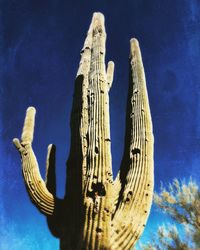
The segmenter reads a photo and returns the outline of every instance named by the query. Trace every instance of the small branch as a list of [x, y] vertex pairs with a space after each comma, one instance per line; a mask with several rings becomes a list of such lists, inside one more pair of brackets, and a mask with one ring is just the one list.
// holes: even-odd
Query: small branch
[[48, 191], [54, 195], [56, 195], [56, 181], [55, 164], [55, 160], [56, 149], [55, 145], [51, 144], [48, 147], [47, 157], [46, 164], [46, 181], [45, 181], [47, 189], [50, 190]]
[[36, 111], [34, 107], [29, 107], [27, 110], [22, 134], [21, 138], [21, 142], [16, 137], [13, 141], [21, 156], [22, 162], [22, 168], [25, 184], [29, 195], [32, 201], [41, 212], [46, 215], [52, 215], [54, 211], [55, 198], [48, 190], [40, 174], [38, 164], [32, 148], [33, 135], [34, 131], [35, 115]]
[[109, 90], [112, 86], [114, 74], [114, 71], [115, 65], [113, 61], [109, 61], [108, 63], [107, 70], [107, 83], [109, 87]]

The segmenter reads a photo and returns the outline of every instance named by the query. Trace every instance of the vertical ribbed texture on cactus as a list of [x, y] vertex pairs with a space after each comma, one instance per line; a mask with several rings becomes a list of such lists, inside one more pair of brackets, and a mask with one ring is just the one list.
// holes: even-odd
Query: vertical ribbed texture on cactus
[[114, 70], [114, 64], [111, 60], [105, 68], [105, 51], [106, 35], [104, 23], [104, 16], [100, 13], [94, 13], [81, 54], [81, 59], [76, 78], [71, 117], [71, 145], [69, 157], [67, 163], [67, 171], [66, 194], [63, 200], [56, 199], [55, 172], [55, 145], [48, 145], [46, 183], [42, 179], [39, 172], [38, 164], [32, 149], [35, 114], [35, 109], [31, 107], [27, 111], [21, 141], [14, 139], [15, 144], [21, 155], [24, 179], [30, 198], [40, 211], [46, 215], [49, 227], [53, 235], [60, 238], [60, 250], [82, 249], [86, 250], [111, 249], [131, 249], [142, 233], [151, 207], [153, 190], [153, 138], [152, 125], [143, 66], [139, 45], [137, 39], [130, 39], [130, 64], [129, 87], [127, 106], [125, 144], [123, 157], [119, 172], [114, 181], [112, 171], [109, 102], [109, 91], [112, 85]]

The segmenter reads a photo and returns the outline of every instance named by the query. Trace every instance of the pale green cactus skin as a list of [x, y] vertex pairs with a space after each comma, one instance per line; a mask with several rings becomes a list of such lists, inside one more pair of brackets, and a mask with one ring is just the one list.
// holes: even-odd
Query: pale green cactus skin
[[49, 227], [53, 235], [60, 238], [60, 249], [64, 250], [123, 249], [131, 249], [142, 233], [151, 208], [154, 181], [153, 170], [153, 140], [152, 124], [143, 65], [139, 45], [137, 39], [130, 39], [130, 78], [126, 120], [125, 148], [119, 172], [114, 181], [112, 173], [111, 144], [109, 114], [109, 91], [112, 85], [114, 69], [114, 62], [109, 62], [106, 70], [105, 63], [105, 50], [106, 34], [104, 24], [104, 16], [100, 13], [94, 13], [90, 27], [82, 50], [80, 63], [75, 83], [75, 89], [73, 105], [71, 116], [71, 148], [67, 166], [67, 181], [65, 198], [61, 200], [56, 198], [55, 176], [55, 145], [48, 146], [47, 161], [46, 183], [41, 178], [37, 161], [32, 148], [33, 136], [36, 110], [31, 106], [27, 110], [21, 140], [13, 139], [14, 143], [21, 154], [23, 174], [28, 193], [32, 201], [47, 218]]

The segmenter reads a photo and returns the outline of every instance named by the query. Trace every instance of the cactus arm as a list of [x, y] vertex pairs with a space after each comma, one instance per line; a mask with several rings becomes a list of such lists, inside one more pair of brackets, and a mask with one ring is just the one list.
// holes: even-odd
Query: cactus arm
[[107, 81], [109, 88], [109, 90], [112, 86], [112, 84], [114, 76], [114, 68], [115, 66], [113, 61], [109, 61], [107, 67]]
[[[58, 238], [60, 238], [62, 234], [62, 229], [64, 225], [65, 217], [65, 213], [67, 209], [67, 206], [66, 199], [60, 199], [56, 198], [55, 201], [55, 206], [54, 211], [52, 215], [47, 216], [47, 222], [49, 229], [54, 236]], [[52, 144], [51, 143], [48, 147], [47, 153], [46, 166], [46, 174], [45, 183], [48, 190], [55, 198], [56, 195], [56, 173], [55, 169], [56, 153], [56, 146]]]
[[111, 245], [113, 249], [130, 249], [130, 245], [133, 245], [140, 236], [144, 228], [150, 209], [152, 201], [153, 189], [153, 138], [152, 125], [148, 99], [145, 77], [139, 45], [136, 39], [131, 39], [130, 60], [130, 82], [127, 112], [127, 117], [124, 155], [120, 169], [120, 171], [115, 181], [115, 186], [118, 191], [117, 202], [113, 215], [113, 227], [115, 230], [113, 234]]
[[13, 139], [13, 142], [18, 150], [21, 156], [22, 162], [22, 170], [24, 179], [28, 193], [32, 201], [41, 212], [46, 215], [52, 215], [54, 211], [55, 199], [53, 195], [49, 192], [40, 174], [38, 164], [34, 153], [32, 149], [33, 134], [34, 130], [35, 114], [36, 110], [32, 107], [28, 107], [26, 115], [23, 130], [20, 143], [19, 139]]
[[51, 143], [48, 147], [47, 152], [46, 166], [46, 170], [45, 183], [48, 190], [51, 194], [55, 196], [56, 194], [56, 174], [55, 170], [56, 152], [56, 146], [52, 144]]
[[48, 147], [47, 153], [46, 166], [46, 174], [45, 183], [48, 190], [51, 194], [55, 196], [56, 194], [56, 181], [55, 164], [55, 159], [56, 149], [55, 145], [51, 144]]

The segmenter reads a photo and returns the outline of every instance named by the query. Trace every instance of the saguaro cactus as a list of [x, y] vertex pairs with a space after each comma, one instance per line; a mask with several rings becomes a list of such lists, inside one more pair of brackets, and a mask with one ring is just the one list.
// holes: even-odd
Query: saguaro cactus
[[32, 145], [35, 116], [35, 110], [32, 106], [27, 109], [21, 140], [14, 139], [14, 143], [21, 154], [24, 179], [31, 200], [47, 218], [49, 227], [53, 235], [60, 238], [60, 250], [75, 249], [85, 249], [89, 250], [98, 249], [130, 249], [138, 239], [144, 229], [151, 205], [153, 189], [153, 140], [152, 125], [143, 66], [138, 42], [135, 38], [130, 40], [130, 78], [126, 120], [125, 149], [119, 172], [115, 180], [113, 180], [111, 161], [111, 144], [109, 120], [109, 91], [112, 85], [114, 68], [114, 62], [109, 62], [106, 71], [105, 64], [105, 47], [106, 35], [104, 25], [104, 16], [100, 13], [94, 13], [81, 54], [81, 59], [75, 83], [75, 89], [71, 119], [71, 148], [67, 166], [67, 181], [65, 198], [61, 200], [56, 198], [55, 189], [55, 145], [48, 146], [46, 184], [41, 178], [36, 158], [32, 149]]

